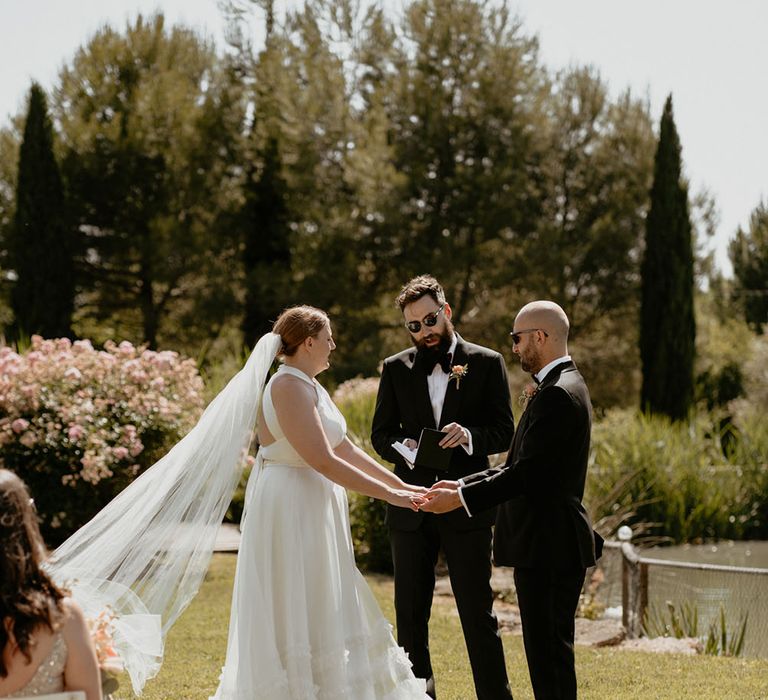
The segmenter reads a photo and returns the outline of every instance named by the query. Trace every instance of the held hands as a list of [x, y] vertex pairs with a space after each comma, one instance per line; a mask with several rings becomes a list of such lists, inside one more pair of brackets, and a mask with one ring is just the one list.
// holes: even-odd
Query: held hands
[[416, 511], [426, 502], [425, 497], [428, 492], [427, 488], [411, 484], [403, 483], [401, 488], [396, 489], [391, 493], [391, 497], [386, 500], [389, 504], [400, 507], [409, 508]]
[[443, 513], [451, 511], [462, 506], [458, 491], [460, 482], [444, 480], [436, 483], [431, 488], [423, 497], [423, 502], [418, 508], [426, 512], [439, 513]]

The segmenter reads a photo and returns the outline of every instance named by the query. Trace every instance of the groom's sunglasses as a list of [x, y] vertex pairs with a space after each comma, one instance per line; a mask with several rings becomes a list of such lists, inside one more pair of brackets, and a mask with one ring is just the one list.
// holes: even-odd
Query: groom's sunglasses
[[544, 330], [539, 328], [533, 328], [529, 329], [525, 329], [518, 331], [510, 333], [514, 345], [520, 344], [521, 338], [521, 334], [534, 332], [539, 331], [543, 333], [545, 337], [548, 337], [548, 333]]
[[425, 316], [422, 321], [410, 321], [405, 323], [406, 328], [412, 333], [415, 334], [421, 330], [422, 324], [427, 327], [433, 327], [436, 325], [439, 314], [444, 310], [445, 304], [443, 304], [435, 311]]

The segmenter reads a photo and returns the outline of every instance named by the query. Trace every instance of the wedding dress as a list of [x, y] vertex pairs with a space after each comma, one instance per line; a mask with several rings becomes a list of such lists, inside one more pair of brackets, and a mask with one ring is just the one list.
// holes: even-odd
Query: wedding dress
[[247, 487], [241, 542], [234, 587], [227, 654], [215, 700], [422, 700], [426, 698], [424, 681], [415, 679], [404, 651], [395, 642], [390, 627], [355, 564], [345, 490], [309, 466], [287, 440], [279, 424], [271, 398], [272, 380], [288, 373], [314, 386], [321, 423], [331, 446], [337, 447], [345, 437], [346, 422], [323, 386], [296, 368], [282, 366], [263, 391], [263, 419], [276, 442], [261, 447]]

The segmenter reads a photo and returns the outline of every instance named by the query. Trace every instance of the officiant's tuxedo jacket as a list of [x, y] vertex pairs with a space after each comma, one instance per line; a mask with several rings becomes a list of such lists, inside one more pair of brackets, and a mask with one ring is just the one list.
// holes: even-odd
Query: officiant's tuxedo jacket
[[494, 537], [494, 560], [497, 565], [532, 568], [563, 568], [594, 566], [602, 544], [602, 538], [593, 531], [590, 519], [582, 504], [589, 455], [592, 413], [588, 389], [580, 373], [572, 361], [566, 361], [554, 367], [546, 376], [527, 406], [519, 422], [505, 466], [499, 470], [489, 470], [465, 478], [461, 494], [470, 513], [481, 515], [499, 504]]
[[[509, 447], [514, 429], [506, 367], [502, 356], [493, 350], [467, 342], [457, 335], [457, 343], [451, 365], [465, 365], [468, 373], [458, 382], [454, 379], [449, 381], [439, 422], [436, 426], [430, 399], [426, 372], [415, 362], [416, 352], [412, 347], [384, 360], [372, 430], [372, 443], [379, 456], [395, 465], [395, 473], [405, 482], [428, 487], [442, 479], [456, 480], [489, 467], [488, 455], [505, 452]], [[410, 438], [418, 440], [423, 427], [438, 429], [454, 421], [468, 429], [472, 436], [473, 453], [469, 456], [461, 445], [453, 448], [448, 470], [440, 471], [418, 466], [410, 469], [403, 458], [392, 447], [393, 442]], [[460, 530], [487, 527], [493, 524], [496, 514], [492, 509], [471, 519], [464, 510], [444, 514], [445, 523]], [[391, 527], [403, 530], [415, 530], [425, 517], [425, 513], [389, 506], [388, 522]]]

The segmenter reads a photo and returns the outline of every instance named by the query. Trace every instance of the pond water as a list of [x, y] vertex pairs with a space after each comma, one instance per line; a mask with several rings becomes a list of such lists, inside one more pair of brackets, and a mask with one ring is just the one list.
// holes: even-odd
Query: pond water
[[[649, 570], [648, 591], [649, 609], [667, 614], [667, 603], [671, 602], [679, 610], [683, 604], [695, 605], [698, 612], [698, 636], [705, 637], [713, 623], [719, 629], [720, 609], [725, 610], [726, 626], [729, 631], [736, 629], [744, 615], [748, 615], [743, 656], [768, 658], [768, 575], [690, 570], [650, 565]], [[641, 556], [662, 560], [768, 569], [768, 541], [737, 542], [724, 541], [713, 544], [660, 547], [638, 550]], [[618, 549], [607, 549], [601, 564], [606, 578], [599, 590], [599, 597], [617, 615], [621, 605], [621, 556]]]
[[749, 541], [743, 542], [724, 541], [711, 544], [683, 545], [650, 548], [642, 551], [644, 556], [662, 559], [721, 565], [760, 568], [768, 568], [768, 541]]

